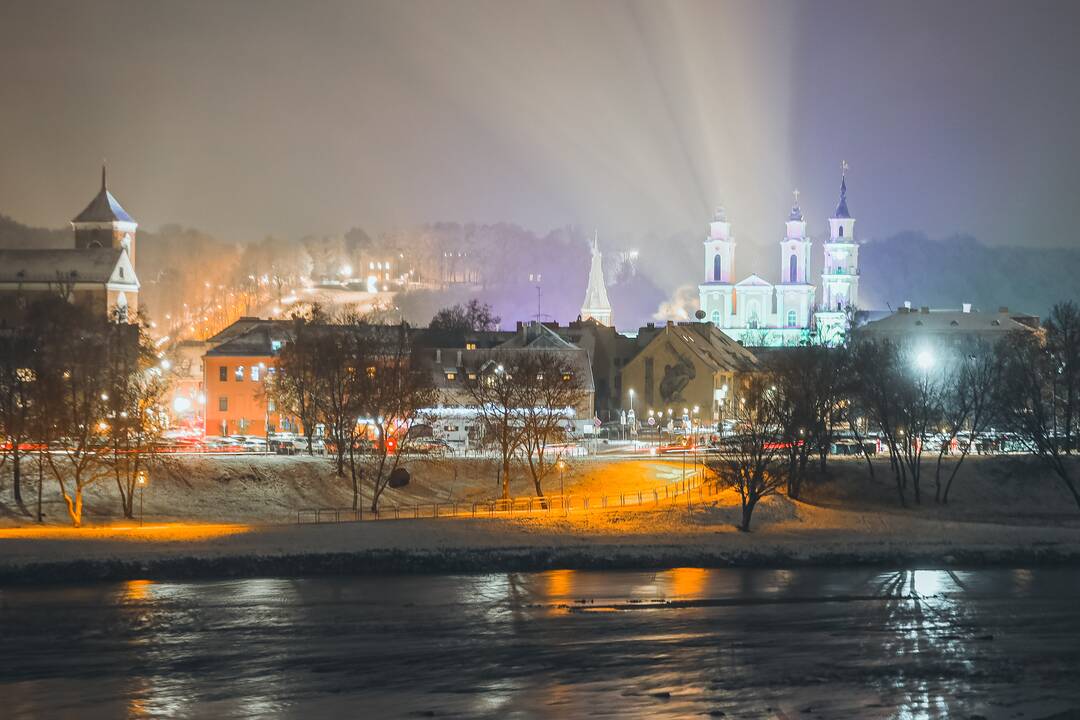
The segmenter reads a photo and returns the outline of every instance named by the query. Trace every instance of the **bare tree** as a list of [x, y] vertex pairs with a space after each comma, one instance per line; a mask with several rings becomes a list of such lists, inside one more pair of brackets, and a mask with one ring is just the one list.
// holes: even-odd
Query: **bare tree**
[[[395, 471], [412, 448], [415, 438], [414, 427], [424, 420], [423, 411], [434, 404], [435, 390], [430, 376], [421, 370], [412, 351], [408, 326], [403, 323], [396, 326], [376, 326], [377, 331], [372, 339], [374, 361], [373, 372], [365, 373], [366, 381], [362, 404], [379, 442], [373, 444], [367, 463], [372, 485], [371, 511], [377, 512], [380, 499]], [[355, 459], [351, 458], [352, 465], [355, 479]]]
[[1059, 338], [1056, 346], [1050, 344], [1047, 338], [1020, 330], [999, 344], [1003, 356], [1002, 379], [995, 395], [995, 406], [1006, 428], [1064, 482], [1075, 502], [1080, 506], [1080, 492], [1067, 459], [1071, 435], [1064, 426], [1075, 419], [1075, 408], [1070, 408], [1067, 391], [1062, 392], [1063, 379], [1069, 372], [1076, 373], [1078, 368], [1067, 366], [1070, 355], [1063, 347], [1063, 338]]
[[561, 457], [560, 453], [551, 456], [551, 446], [565, 442], [578, 407], [587, 397], [579, 372], [566, 351], [552, 351], [524, 352], [513, 364], [511, 380], [519, 385], [520, 396], [528, 401], [522, 402], [520, 411], [521, 439], [519, 450], [529, 469], [537, 497], [543, 497], [543, 481], [553, 471]]
[[35, 343], [39, 355], [38, 374], [35, 384], [35, 400], [47, 421], [48, 441], [54, 441], [59, 451], [45, 453], [46, 460], [59, 486], [70, 518], [74, 526], [79, 527], [82, 521], [85, 492], [88, 487], [109, 474], [103, 457], [109, 453], [108, 388], [102, 366], [111, 351], [132, 339], [129, 325], [118, 326], [95, 316], [86, 308], [58, 299], [36, 304], [30, 324], [36, 331]]
[[466, 386], [472, 404], [476, 409], [486, 441], [496, 448], [500, 455], [502, 498], [509, 499], [510, 468], [512, 459], [524, 438], [522, 408], [529, 399], [523, 397], [521, 384], [515, 380], [517, 355], [510, 351], [494, 353], [481, 359], [477, 367], [472, 368]]
[[772, 387], [772, 379], [767, 376], [756, 376], [744, 388], [741, 396], [734, 404], [735, 435], [720, 454], [709, 460], [706, 465], [715, 475], [720, 485], [734, 490], [740, 495], [741, 511], [740, 531], [749, 532], [754, 509], [762, 499], [779, 491], [785, 484], [781, 458], [783, 442], [779, 428], [778, 407], [779, 395]]
[[289, 415], [297, 419], [306, 442], [308, 454], [312, 454], [312, 441], [318, 421], [319, 379], [316, 371], [319, 347], [316, 341], [314, 324], [322, 320], [321, 312], [316, 306], [311, 318], [293, 317], [292, 338], [281, 349], [276, 359], [275, 370], [263, 390], [268, 399], [272, 399], [279, 413]]
[[784, 350], [769, 361], [772, 383], [770, 390], [776, 394], [777, 421], [783, 442], [786, 459], [786, 493], [793, 498], [798, 498], [807, 475], [808, 460], [814, 455], [818, 455], [820, 468], [824, 470], [827, 456], [839, 415], [842, 398], [842, 376], [839, 370], [840, 350], [817, 346], [803, 346]]
[[[946, 505], [952, 485], [977, 436], [985, 430], [993, 416], [993, 394], [1000, 381], [1002, 364], [1000, 355], [985, 343], [975, 342], [958, 352], [943, 382], [942, 390], [941, 415], [944, 436], [938, 454], [935, 472], [935, 499]], [[959, 455], [942, 487], [942, 460], [955, 441]], [[966, 431], [966, 436], [958, 441], [960, 434]]]
[[22, 496], [22, 462], [28, 442], [33, 432], [33, 385], [37, 376], [34, 367], [33, 341], [23, 329], [0, 330], [0, 468], [9, 458], [12, 464], [13, 496], [18, 507], [27, 513]]
[[111, 447], [111, 457], [105, 458], [112, 470], [119, 494], [124, 518], [134, 518], [134, 499], [140, 475], [147, 471], [155, 456], [156, 444], [165, 428], [166, 417], [162, 407], [166, 388], [166, 384], [149, 338], [140, 327], [136, 338], [131, 338], [129, 330], [136, 326], [118, 326], [116, 334], [123, 337], [122, 342], [112, 342], [106, 361], [108, 441]]

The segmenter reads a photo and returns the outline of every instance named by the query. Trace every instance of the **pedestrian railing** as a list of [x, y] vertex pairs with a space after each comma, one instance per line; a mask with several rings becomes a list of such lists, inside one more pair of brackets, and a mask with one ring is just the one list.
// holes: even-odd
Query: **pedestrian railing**
[[655, 506], [674, 503], [682, 500], [691, 501], [695, 492], [699, 499], [718, 490], [715, 481], [706, 479], [698, 473], [686, 479], [648, 490], [602, 496], [570, 494], [538, 497], [532, 496], [469, 502], [441, 502], [410, 504], [383, 504], [377, 510], [344, 508], [310, 508], [297, 510], [297, 524], [315, 524], [385, 520], [460, 518], [488, 518], [585, 512], [626, 507]]

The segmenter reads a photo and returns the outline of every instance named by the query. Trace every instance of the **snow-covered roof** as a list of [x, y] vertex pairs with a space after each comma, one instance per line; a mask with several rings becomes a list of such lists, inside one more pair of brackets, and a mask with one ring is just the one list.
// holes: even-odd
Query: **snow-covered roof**
[[930, 334], [944, 335], [951, 334], [1002, 336], [1016, 330], [1031, 330], [1030, 326], [1017, 321], [1007, 312], [988, 313], [975, 310], [965, 312], [961, 309], [900, 308], [900, 310], [880, 319], [869, 322], [859, 328], [857, 332], [871, 335], [897, 337]]
[[69, 248], [61, 249], [0, 249], [0, 283], [28, 283], [77, 282], [106, 283], [110, 281], [123, 253], [124, 249], [99, 247], [80, 249]]

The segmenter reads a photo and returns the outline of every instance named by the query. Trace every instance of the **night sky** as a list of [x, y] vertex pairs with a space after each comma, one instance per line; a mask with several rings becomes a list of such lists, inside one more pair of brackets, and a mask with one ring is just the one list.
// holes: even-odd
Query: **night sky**
[[[60, 227], [93, 196], [102, 157], [108, 158], [112, 189], [146, 228], [177, 221], [234, 240], [340, 232], [357, 224], [373, 232], [432, 220], [513, 221], [540, 232], [559, 226], [597, 227], [608, 243], [628, 244], [688, 231], [701, 234], [716, 202], [724, 201], [742, 248], [759, 248], [767, 272], [796, 186], [812, 232], [819, 237], [836, 200], [841, 159], [849, 162], [850, 205], [863, 240], [913, 228], [937, 236], [968, 232], [987, 244], [1075, 245], [1073, 216], [1080, 193], [1080, 79], [1080, 3], [1072, 2], [416, 2], [159, 2], [3, 0], [0, 4], [0, 145], [0, 211], [28, 224]], [[697, 262], [697, 246], [672, 256], [672, 263]], [[687, 269], [658, 268], [672, 282]]]

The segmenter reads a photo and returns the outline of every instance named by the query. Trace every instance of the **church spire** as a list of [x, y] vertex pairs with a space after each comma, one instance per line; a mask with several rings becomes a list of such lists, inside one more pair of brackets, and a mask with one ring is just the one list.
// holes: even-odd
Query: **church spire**
[[840, 197], [838, 205], [835, 212], [835, 217], [838, 218], [846, 219], [851, 217], [848, 209], [846, 197], [847, 188], [846, 187], [846, 171], [849, 167], [846, 161], [842, 161], [842, 182], [840, 192]]
[[793, 192], [794, 199], [794, 203], [789, 216], [789, 221], [802, 221], [803, 219], [801, 208], [799, 204], [799, 199], [800, 191], [796, 188]]
[[106, 164], [104, 158], [102, 163], [101, 182], [101, 191], [107, 191], [106, 170]]
[[602, 257], [598, 244], [598, 231], [594, 231], [594, 236], [592, 241], [590, 269], [586, 293], [580, 314], [582, 320], [591, 318], [601, 324], [612, 325], [612, 314], [603, 275], [602, 262]]

